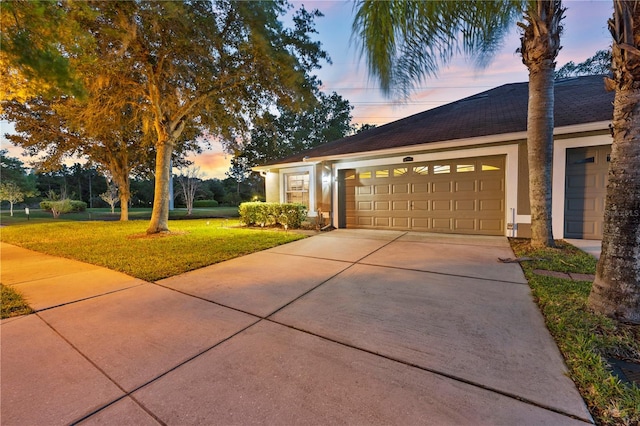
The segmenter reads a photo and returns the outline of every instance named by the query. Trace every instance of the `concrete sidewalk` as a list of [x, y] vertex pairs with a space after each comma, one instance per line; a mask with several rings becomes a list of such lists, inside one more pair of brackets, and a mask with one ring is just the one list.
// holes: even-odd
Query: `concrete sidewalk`
[[514, 257], [505, 238], [458, 236], [385, 231], [336, 230], [150, 284], [107, 269], [47, 256], [2, 243], [2, 283], [14, 286], [28, 297], [37, 314], [1, 321], [1, 421], [3, 425], [80, 424], [146, 425], [159, 424], [396, 424], [475, 425], [584, 424], [592, 421], [543, 322], [518, 264], [498, 263], [497, 257]]

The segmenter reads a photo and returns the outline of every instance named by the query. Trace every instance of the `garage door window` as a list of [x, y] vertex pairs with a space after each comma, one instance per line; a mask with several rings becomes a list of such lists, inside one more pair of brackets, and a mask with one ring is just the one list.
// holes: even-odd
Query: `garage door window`
[[460, 164], [456, 166], [456, 172], [461, 173], [467, 172], [471, 172], [475, 171], [475, 165], [471, 164]]
[[415, 166], [417, 167], [413, 167], [413, 171], [415, 174], [422, 175], [428, 175], [428, 166]]
[[289, 174], [285, 175], [286, 185], [286, 203], [298, 203], [309, 207], [309, 172], [296, 174]]
[[434, 165], [433, 168], [433, 173], [436, 174], [445, 174], [450, 173], [450, 165]]
[[408, 168], [395, 168], [393, 173], [394, 177], [397, 177], [406, 175], [408, 172]]

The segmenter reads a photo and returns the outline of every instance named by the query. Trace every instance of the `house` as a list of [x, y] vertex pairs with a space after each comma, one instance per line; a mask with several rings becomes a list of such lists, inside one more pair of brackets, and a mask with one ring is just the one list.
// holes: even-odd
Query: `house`
[[[526, 139], [528, 83], [515, 83], [501, 86], [364, 132], [327, 143], [294, 156], [255, 168], [265, 177], [267, 202], [297, 202], [307, 204], [310, 217], [321, 215], [336, 228], [361, 228], [528, 237], [530, 233], [530, 217]], [[602, 75], [563, 79], [555, 83], [555, 116], [553, 174], [553, 205], [552, 210], [554, 238], [601, 239], [608, 164], [612, 138], [610, 130], [614, 93], [605, 91]]]

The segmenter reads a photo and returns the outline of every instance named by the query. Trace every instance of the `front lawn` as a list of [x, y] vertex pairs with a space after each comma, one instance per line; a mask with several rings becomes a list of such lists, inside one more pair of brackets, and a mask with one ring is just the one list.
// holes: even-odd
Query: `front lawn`
[[545, 318], [546, 324], [564, 357], [571, 376], [588, 406], [597, 424], [610, 425], [640, 425], [640, 388], [624, 383], [613, 374], [607, 360], [614, 358], [640, 363], [640, 327], [622, 323], [592, 312], [588, 309], [587, 300], [592, 285], [591, 281], [581, 281], [545, 276], [534, 273], [536, 269], [570, 273], [595, 274], [596, 261], [593, 257], [562, 241], [558, 242], [558, 249], [532, 250], [527, 239], [511, 239], [511, 245], [517, 257], [526, 257], [540, 260], [520, 262], [535, 298]]
[[3, 227], [0, 234], [0, 239], [4, 242], [47, 254], [74, 259], [116, 270], [147, 281], [154, 281], [185, 272], [303, 238], [300, 234], [275, 230], [258, 230], [239, 227], [237, 220], [217, 219], [199, 219], [195, 220], [175, 220], [168, 223], [172, 234], [146, 235], [147, 221], [112, 222], [75, 222], [21, 223]]

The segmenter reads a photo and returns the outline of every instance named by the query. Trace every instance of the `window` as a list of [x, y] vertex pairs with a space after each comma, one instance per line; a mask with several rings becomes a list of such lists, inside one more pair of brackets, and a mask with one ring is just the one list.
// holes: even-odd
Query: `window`
[[359, 174], [359, 178], [362, 179], [370, 179], [372, 175], [371, 171], [366, 171], [364, 172], [360, 172]]
[[353, 170], [348, 170], [345, 172], [344, 179], [347, 180], [351, 180], [355, 179], [356, 175], [356, 172]]
[[309, 174], [307, 171], [306, 173], [290, 174], [285, 175], [285, 201], [288, 203], [298, 203], [309, 207]]
[[475, 166], [472, 164], [460, 164], [456, 166], [456, 171], [459, 173], [468, 172], [472, 172], [475, 170]]
[[378, 178], [384, 178], [389, 177], [389, 171], [390, 170], [386, 169], [375, 170], [375, 177]]
[[450, 165], [434, 165], [433, 168], [433, 173], [436, 174], [443, 174], [450, 173], [450, 169], [451, 169]]
[[415, 166], [417, 167], [413, 167], [413, 171], [415, 174], [422, 175], [428, 175], [428, 166]]
[[404, 167], [405, 168], [395, 168], [393, 172], [393, 176], [395, 177], [402, 176], [406, 175], [408, 172], [408, 168]]

